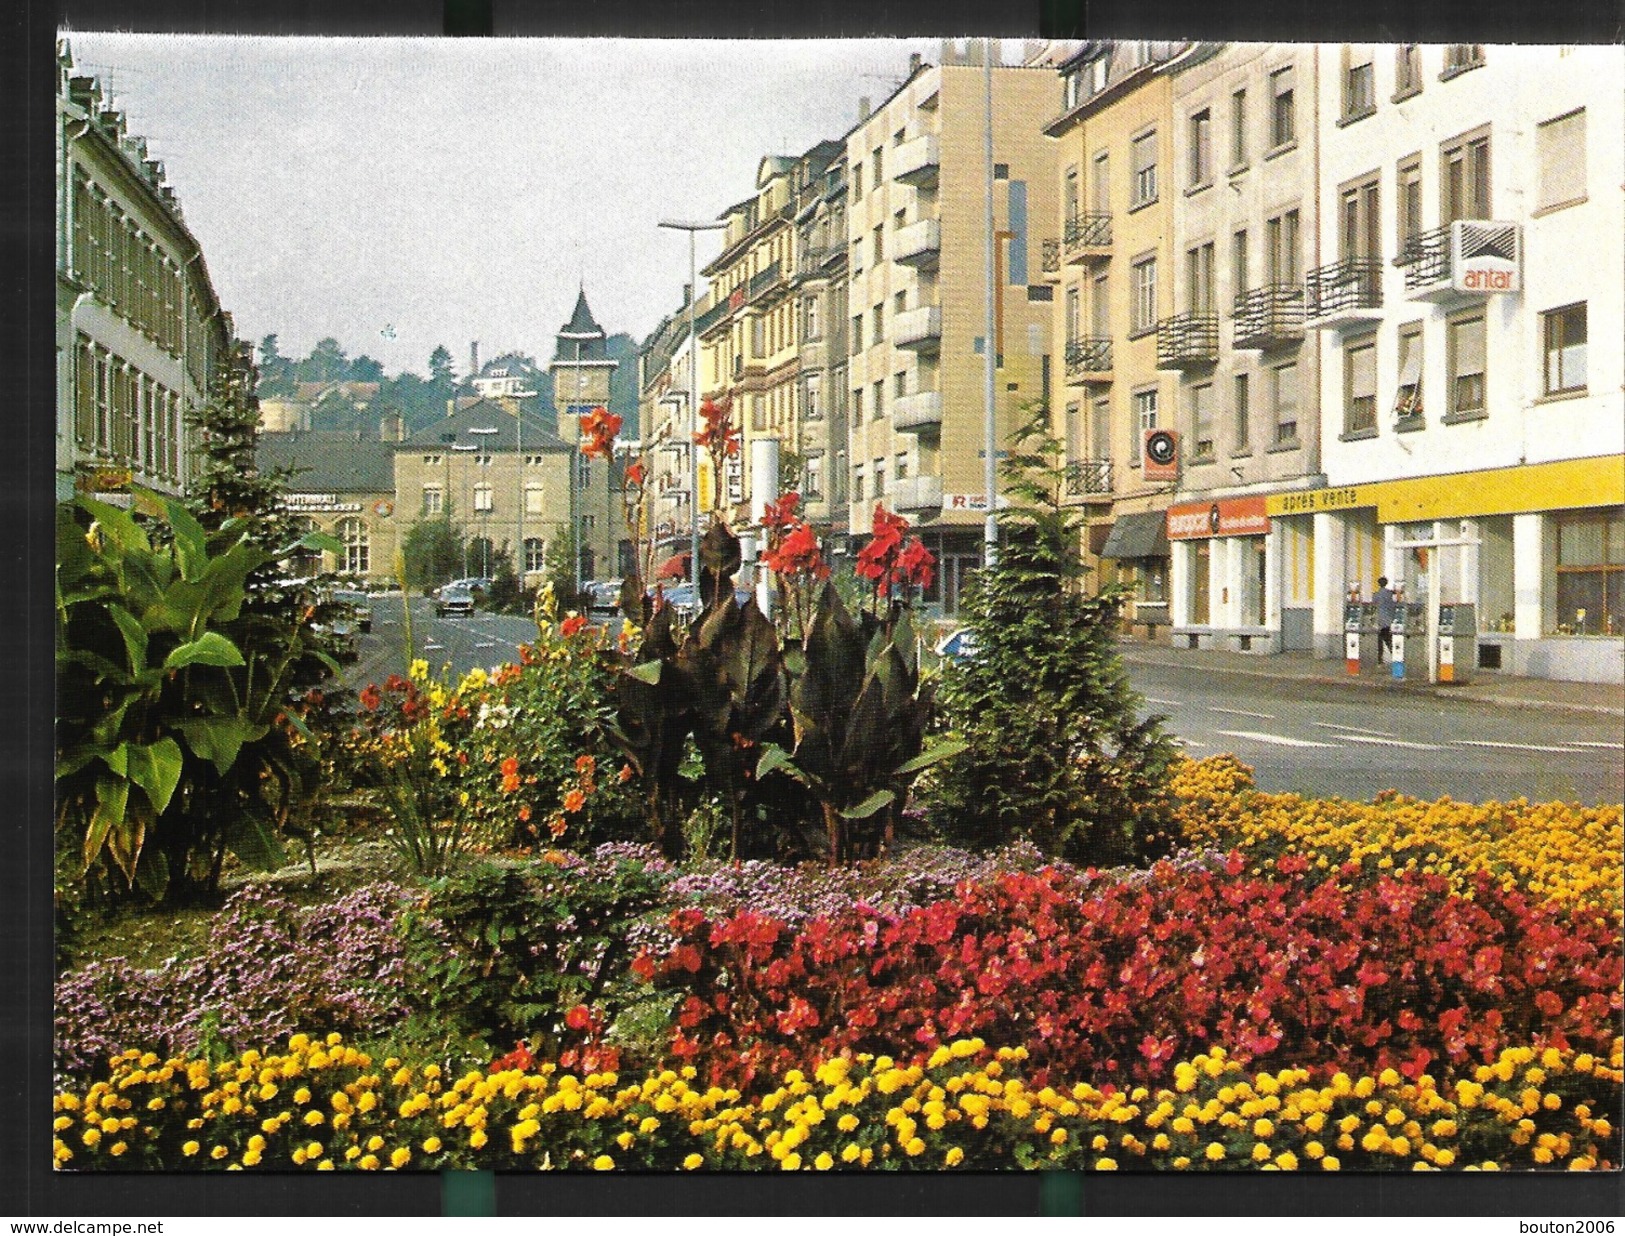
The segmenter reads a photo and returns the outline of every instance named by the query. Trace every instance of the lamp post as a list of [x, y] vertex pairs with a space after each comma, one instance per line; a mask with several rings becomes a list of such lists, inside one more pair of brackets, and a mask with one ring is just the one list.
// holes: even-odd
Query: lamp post
[[698, 593], [699, 559], [698, 468], [697, 447], [693, 440], [698, 431], [699, 383], [698, 370], [696, 237], [696, 232], [721, 230], [726, 227], [725, 221], [700, 221], [660, 220], [659, 227], [687, 232], [689, 237], [690, 273], [688, 302], [689, 314], [689, 401], [690, 439], [688, 445], [690, 464], [691, 552], [689, 579]]

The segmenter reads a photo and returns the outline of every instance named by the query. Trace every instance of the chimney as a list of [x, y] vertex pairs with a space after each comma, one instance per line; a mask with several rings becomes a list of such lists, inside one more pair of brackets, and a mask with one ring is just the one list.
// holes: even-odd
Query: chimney
[[921, 69], [922, 58], [919, 53], [911, 53], [909, 60], [909, 72], [910, 78]]
[[871, 114], [871, 100], [867, 97], [860, 97], [858, 107], [858, 121], [861, 123], [868, 120]]
[[479, 372], [478, 349], [478, 341], [472, 341], [470, 345], [470, 367], [469, 374], [471, 379], [477, 376]]
[[683, 285], [683, 303], [685, 307], [690, 303], [693, 292], [693, 284], [686, 281]]

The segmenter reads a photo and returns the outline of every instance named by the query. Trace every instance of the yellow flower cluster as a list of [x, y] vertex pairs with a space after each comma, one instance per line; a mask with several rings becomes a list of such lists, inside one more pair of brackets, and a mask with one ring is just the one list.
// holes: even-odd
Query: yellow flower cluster
[[413, 1067], [391, 1058], [378, 1065], [333, 1034], [324, 1041], [296, 1034], [282, 1055], [251, 1052], [219, 1065], [130, 1051], [115, 1059], [109, 1080], [55, 1097], [54, 1154], [59, 1167], [380, 1170], [444, 1168], [816, 1170], [911, 1167], [1246, 1170], [1618, 1168], [1619, 1135], [1610, 1118], [1621, 1100], [1622, 1039], [1605, 1061], [1580, 1052], [1520, 1047], [1455, 1078], [1333, 1075], [1315, 1082], [1303, 1068], [1249, 1075], [1219, 1047], [1174, 1067], [1170, 1087], [1123, 1091], [1082, 1083], [1036, 1085], [1025, 1077], [1027, 1051], [964, 1040], [939, 1048], [923, 1066], [863, 1055], [825, 1060], [808, 1074], [793, 1069], [759, 1098], [698, 1082], [694, 1068], [666, 1069], [625, 1085], [613, 1072], [577, 1076], [544, 1064], [535, 1072], [470, 1073], [452, 1080], [434, 1063]]
[[1251, 770], [1228, 755], [1182, 764], [1172, 783], [1185, 836], [1191, 842], [1241, 850], [1262, 858], [1287, 853], [1301, 854], [1323, 870], [1352, 861], [1373, 872], [1415, 870], [1442, 876], [1463, 892], [1474, 873], [1483, 871], [1538, 898], [1564, 903], [1619, 923], [1621, 919], [1621, 883], [1625, 833], [1621, 807], [1529, 802], [1470, 804], [1444, 799], [1428, 802], [1387, 794], [1372, 803], [1265, 793], [1251, 789]]

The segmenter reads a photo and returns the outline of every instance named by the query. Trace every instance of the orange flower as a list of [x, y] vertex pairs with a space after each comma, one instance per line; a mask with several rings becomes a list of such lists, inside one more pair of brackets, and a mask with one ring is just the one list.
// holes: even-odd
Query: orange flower
[[567, 823], [562, 815], [556, 815], [549, 822], [549, 830], [551, 835], [555, 838], [561, 837], [567, 830]]
[[561, 633], [566, 638], [572, 637], [584, 629], [587, 625], [587, 617], [580, 615], [571, 615], [564, 620], [561, 625]]
[[563, 798], [563, 808], [566, 813], [577, 813], [585, 806], [586, 796], [579, 790], [571, 790]]
[[623, 765], [618, 775], [618, 782], [624, 783], [632, 779], [634, 774], [631, 765]]
[[595, 771], [596, 763], [595, 758], [590, 754], [582, 754], [575, 759], [575, 771], [580, 775], [589, 776]]

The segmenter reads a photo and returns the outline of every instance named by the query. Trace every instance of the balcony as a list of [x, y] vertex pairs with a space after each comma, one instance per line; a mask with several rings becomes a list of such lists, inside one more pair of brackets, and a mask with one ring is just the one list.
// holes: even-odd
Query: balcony
[[1066, 465], [1064, 477], [1066, 497], [1081, 498], [1087, 501], [1112, 501], [1112, 461], [1108, 459], [1072, 461]]
[[1425, 301], [1464, 299], [1495, 292], [1516, 292], [1521, 290], [1521, 229], [1515, 224], [1480, 221], [1459, 221], [1408, 238], [1394, 264], [1403, 270], [1407, 299]]
[[751, 277], [748, 283], [746, 294], [746, 301], [752, 301], [783, 284], [781, 262], [775, 262]]
[[926, 391], [895, 398], [892, 404], [892, 423], [896, 430], [913, 432], [940, 429], [942, 418], [942, 394], [935, 391]]
[[1336, 329], [1379, 320], [1382, 314], [1381, 260], [1376, 258], [1351, 258], [1307, 272], [1306, 276], [1304, 313], [1307, 325], [1317, 329]]
[[1065, 260], [1068, 264], [1107, 259], [1111, 256], [1112, 236], [1112, 217], [1109, 213], [1089, 212], [1066, 220], [1062, 238]]
[[943, 502], [942, 477], [934, 475], [922, 475], [893, 481], [887, 494], [895, 511], [899, 513], [915, 513], [941, 510]]
[[1055, 282], [1059, 281], [1061, 266], [1061, 242], [1057, 239], [1044, 239], [1042, 243], [1041, 273], [1046, 282]]
[[1068, 341], [1065, 353], [1067, 382], [1072, 384], [1095, 383], [1104, 383], [1112, 381], [1112, 340], [1107, 337], [1083, 337]]
[[895, 346], [914, 349], [920, 351], [934, 351], [940, 349], [942, 331], [940, 306], [924, 306], [896, 314], [893, 319], [892, 341]]
[[1240, 294], [1234, 301], [1233, 347], [1240, 350], [1266, 350], [1300, 343], [1304, 337], [1304, 290], [1301, 284], [1269, 284]]
[[940, 225], [937, 219], [922, 219], [897, 231], [894, 243], [894, 261], [917, 268], [935, 268], [940, 260]]
[[893, 179], [917, 188], [930, 188], [936, 186], [939, 175], [939, 145], [936, 135], [926, 135], [911, 140], [896, 148], [891, 155]]
[[1217, 314], [1190, 312], [1159, 321], [1157, 328], [1157, 368], [1162, 369], [1187, 369], [1215, 363], [1218, 357], [1219, 321]]

